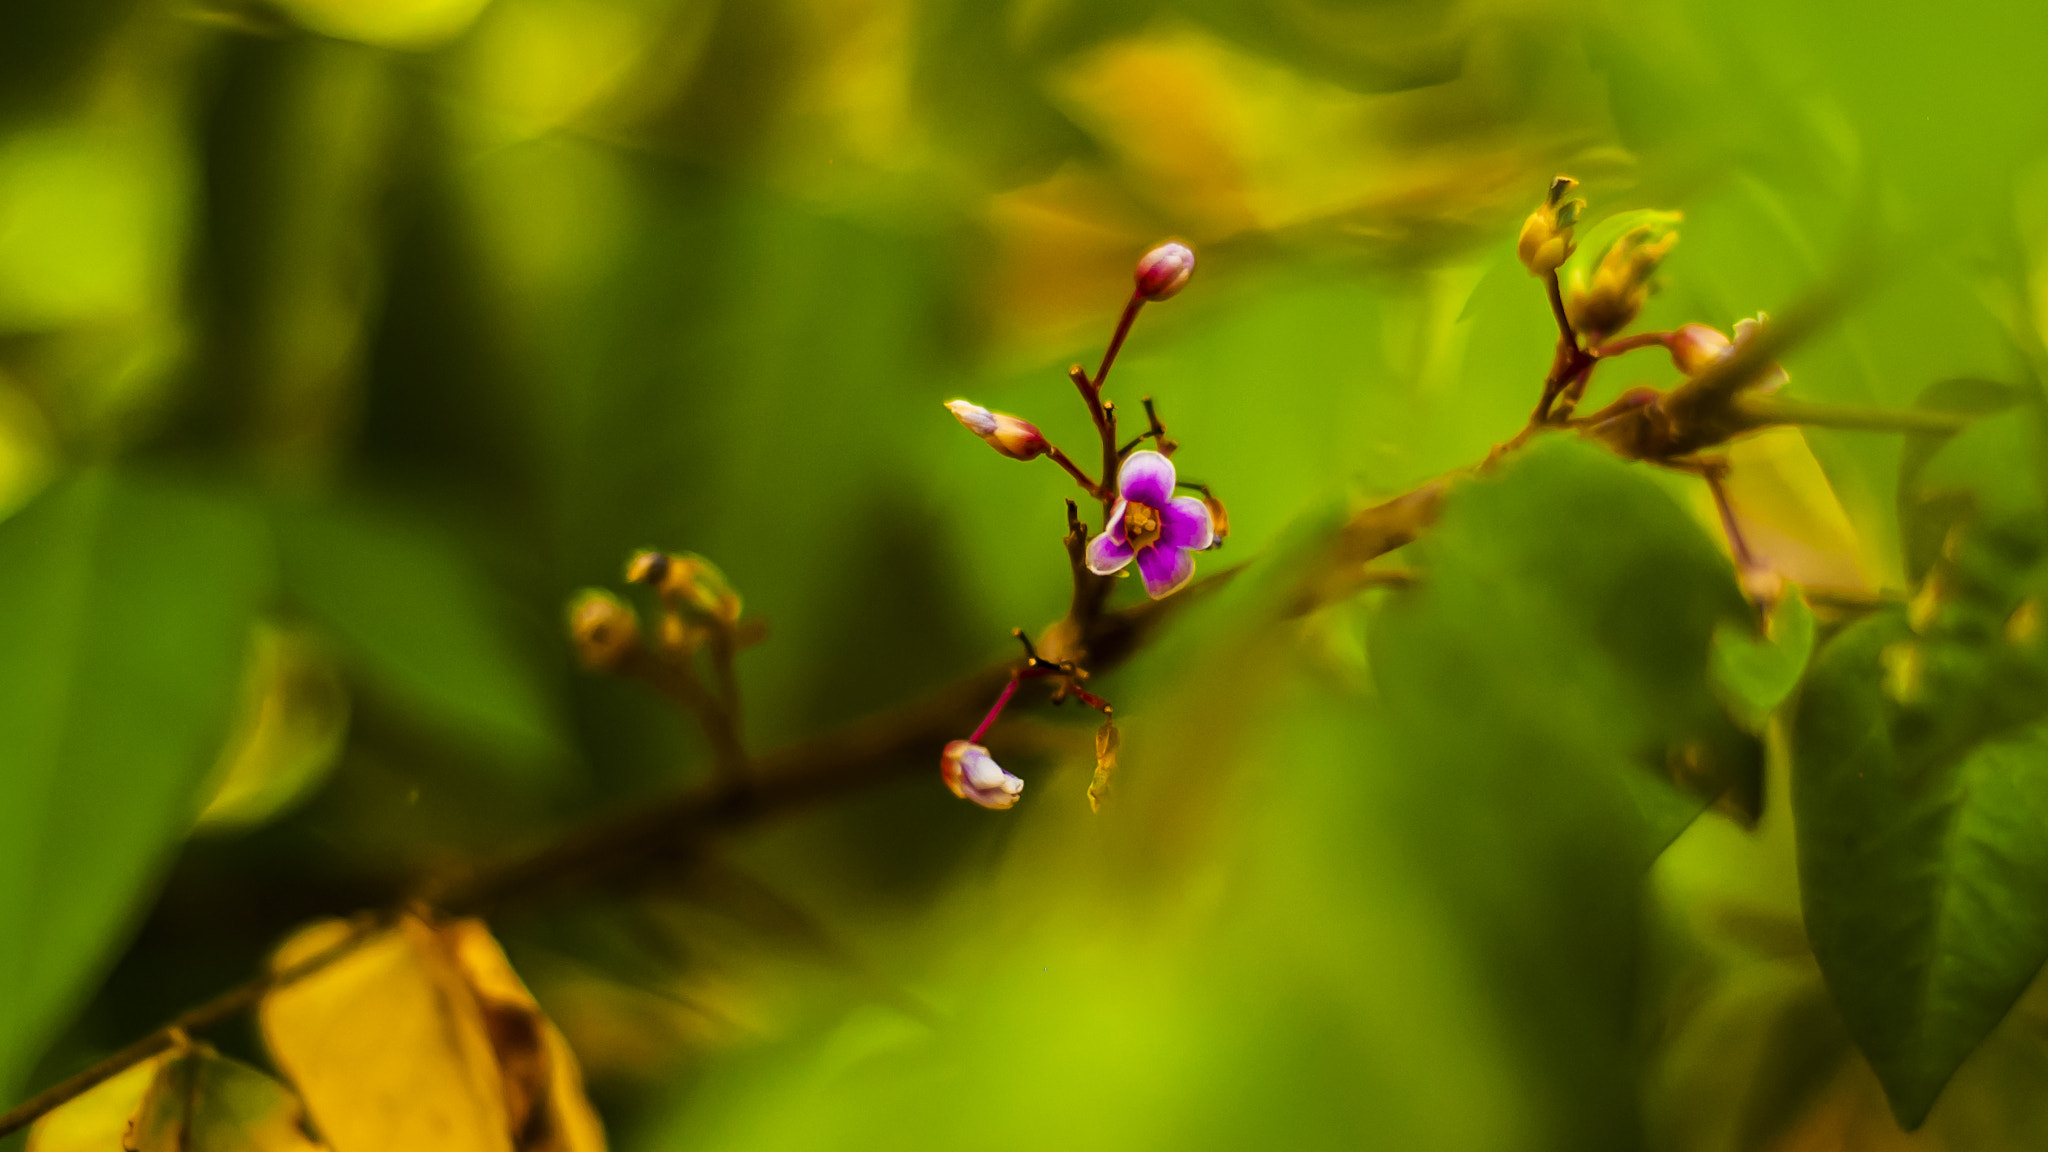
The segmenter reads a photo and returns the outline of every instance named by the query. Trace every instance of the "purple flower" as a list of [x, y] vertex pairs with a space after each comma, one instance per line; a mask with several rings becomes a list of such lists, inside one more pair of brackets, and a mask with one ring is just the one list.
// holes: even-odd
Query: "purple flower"
[[1165, 455], [1149, 450], [1135, 452], [1124, 461], [1118, 476], [1119, 499], [1114, 505], [1104, 532], [1090, 540], [1085, 557], [1090, 570], [1104, 576], [1120, 571], [1135, 558], [1149, 596], [1164, 598], [1187, 583], [1194, 574], [1193, 552], [1208, 548], [1214, 540], [1211, 511], [1197, 498], [1172, 496], [1177, 482], [1174, 467]]
[[1006, 809], [1017, 803], [1025, 782], [999, 768], [985, 747], [966, 740], [954, 740], [945, 747], [942, 756], [942, 777], [948, 788], [957, 796], [991, 809]]

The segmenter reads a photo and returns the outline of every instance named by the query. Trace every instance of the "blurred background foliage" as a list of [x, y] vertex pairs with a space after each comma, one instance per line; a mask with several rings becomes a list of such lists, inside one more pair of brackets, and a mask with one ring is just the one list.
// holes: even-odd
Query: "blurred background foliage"
[[[1921, 1132], [1903, 1136], [1829, 999], [1802, 931], [1780, 728], [1769, 724], [1766, 813], [1754, 832], [1624, 782], [1636, 742], [1696, 714], [1704, 645], [1739, 599], [1688, 482], [1570, 452], [1543, 454], [1462, 505], [1424, 551], [1429, 594], [1272, 623], [1299, 527], [1475, 460], [1521, 425], [1553, 351], [1544, 296], [1512, 257], [1515, 230], [1553, 172], [1577, 175], [1594, 210], [1680, 209], [1682, 238], [1641, 326], [1714, 323], [1789, 304], [1854, 251], [1879, 255], [1849, 317], [1786, 361], [1801, 399], [1907, 406], [1932, 382], [1969, 377], [2037, 390], [2048, 320], [2048, 8], [1995, 0], [1857, 8], [1812, 0], [503, 0], [21, 0], [0, 35], [0, 668], [0, 1084], [19, 1097], [240, 978], [296, 923], [384, 901], [406, 881], [704, 776], [708, 750], [653, 696], [575, 672], [559, 623], [570, 590], [611, 581], [632, 547], [689, 548], [717, 559], [773, 636], [742, 659], [749, 740], [760, 750], [827, 730], [1008, 654], [1007, 629], [1052, 621], [1067, 601], [1058, 475], [994, 459], [938, 406], [956, 394], [1027, 417], [1070, 446], [1089, 436], [1063, 367], [1099, 354], [1139, 251], [1176, 234], [1202, 254], [1193, 288], [1142, 317], [1110, 392], [1157, 396], [1192, 476], [1229, 501], [1233, 536], [1205, 567], [1261, 556], [1255, 570], [1101, 688], [1128, 719], [1118, 802], [1090, 817], [1086, 726], [1020, 725], [1008, 764], [1032, 785], [1006, 816], [960, 805], [926, 775], [772, 825], [630, 899], [589, 893], [528, 906], [494, 926], [585, 1064], [616, 1148], [2017, 1148], [2048, 1143], [2048, 992], [2036, 987], [1965, 1066]], [[1794, 580], [1877, 593], [1909, 589], [1896, 438], [1813, 430], [1738, 445], [1734, 497]], [[1593, 404], [1673, 370], [1633, 359], [1596, 382]], [[215, 1039], [258, 1060], [248, 1029]]]

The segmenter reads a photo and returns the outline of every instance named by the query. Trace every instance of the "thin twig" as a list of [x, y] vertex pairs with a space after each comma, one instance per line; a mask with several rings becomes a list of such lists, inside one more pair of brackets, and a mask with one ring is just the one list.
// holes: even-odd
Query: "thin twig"
[[620, 654], [615, 670], [651, 685], [695, 718], [712, 747], [713, 762], [723, 783], [732, 787], [742, 785], [749, 775], [749, 757], [740, 739], [735, 718], [709, 690], [685, 661], [668, 659], [648, 648], [635, 644]]
[[1048, 445], [1047, 456], [1071, 475], [1091, 497], [1102, 499], [1103, 487], [1090, 477], [1061, 450], [1056, 446]]
[[335, 944], [289, 967], [265, 973], [175, 1017], [168, 1024], [42, 1092], [0, 1116], [0, 1139], [15, 1133], [50, 1112], [125, 1071], [173, 1047], [179, 1035], [205, 1029], [225, 1021], [256, 1005], [270, 990], [303, 979], [356, 950], [391, 922], [391, 913], [362, 917], [354, 929]]
[[1570, 321], [1562, 296], [1558, 276], [1554, 270], [1544, 276], [1545, 290], [1559, 334], [1556, 353], [1537, 405], [1530, 418], [1531, 426], [1552, 422], [1552, 406], [1566, 389], [1576, 381], [1581, 387], [1597, 359], [1583, 349]]

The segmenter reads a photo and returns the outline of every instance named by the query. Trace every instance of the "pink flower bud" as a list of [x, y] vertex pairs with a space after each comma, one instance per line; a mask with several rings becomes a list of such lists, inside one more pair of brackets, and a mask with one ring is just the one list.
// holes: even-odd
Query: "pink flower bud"
[[962, 425], [981, 438], [1001, 454], [1014, 460], [1030, 460], [1047, 452], [1051, 446], [1035, 426], [1017, 417], [991, 411], [965, 400], [954, 400], [945, 405]]
[[1171, 297], [1181, 290], [1191, 277], [1195, 267], [1195, 255], [1189, 247], [1178, 242], [1166, 242], [1146, 253], [1136, 265], [1135, 278], [1138, 295], [1149, 301], [1161, 301]]
[[[1756, 317], [1737, 321], [1732, 341], [1717, 330], [1703, 324], [1687, 324], [1667, 337], [1665, 342], [1670, 351], [1675, 365], [1688, 377], [1696, 376], [1729, 357], [1755, 339], [1768, 317], [1761, 313]], [[1781, 365], [1771, 364], [1744, 385], [1757, 392], [1772, 392], [1783, 386], [1790, 378]]]
[[946, 746], [942, 755], [942, 780], [955, 795], [990, 809], [1006, 809], [1016, 804], [1024, 785], [1023, 781], [1001, 769], [983, 746], [964, 740], [954, 740]]
[[1719, 331], [1706, 325], [1694, 323], [1683, 326], [1665, 340], [1676, 367], [1687, 377], [1696, 376], [1732, 353], [1734, 347], [1731, 341]]

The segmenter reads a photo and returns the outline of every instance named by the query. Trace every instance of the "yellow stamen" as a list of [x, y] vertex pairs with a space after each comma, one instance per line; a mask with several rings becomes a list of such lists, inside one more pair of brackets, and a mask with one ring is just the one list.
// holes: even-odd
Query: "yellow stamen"
[[1148, 545], [1159, 536], [1162, 526], [1158, 511], [1148, 505], [1133, 502], [1126, 505], [1125, 520], [1126, 542], [1134, 549]]

